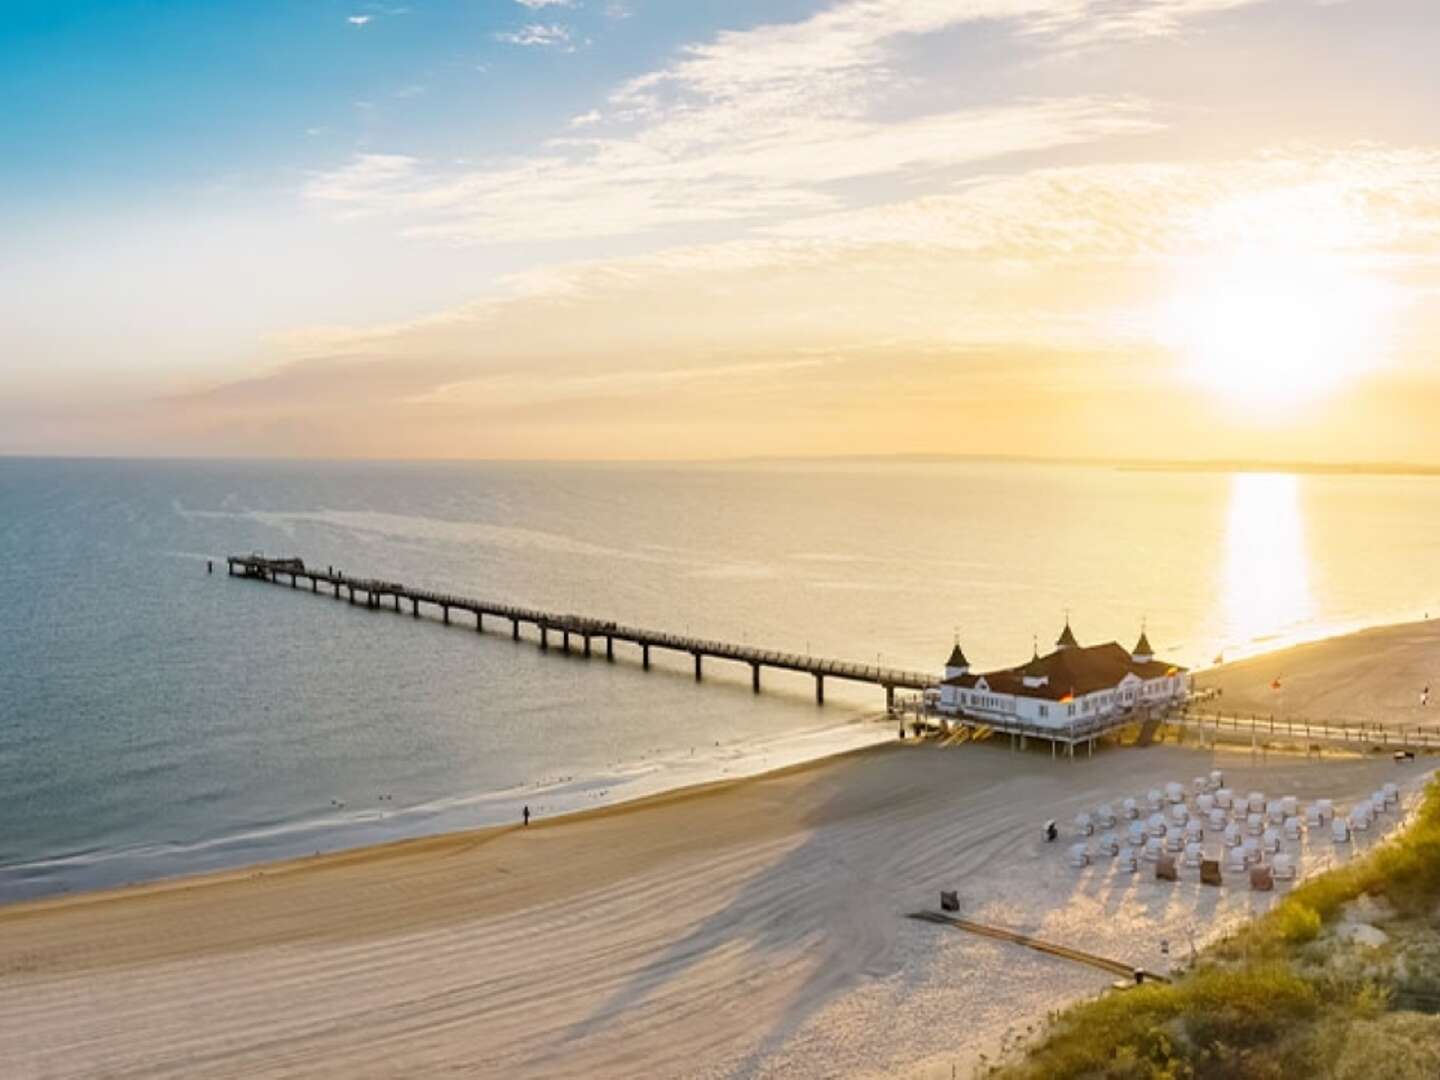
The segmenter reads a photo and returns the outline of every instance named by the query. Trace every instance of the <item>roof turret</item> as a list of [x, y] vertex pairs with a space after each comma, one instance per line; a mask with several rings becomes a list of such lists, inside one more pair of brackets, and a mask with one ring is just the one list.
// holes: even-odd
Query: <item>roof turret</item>
[[968, 669], [969, 664], [957, 640], [954, 645], [951, 653], [946, 663], [946, 669]]
[[1134, 659], [1142, 661], [1148, 661], [1154, 657], [1154, 651], [1149, 642], [1148, 637], [1143, 627], [1142, 632], [1135, 646], [1131, 651], [1131, 654]]
[[1057, 648], [1061, 649], [1072, 648], [1076, 648], [1079, 644], [1072, 630], [1067, 616], [1063, 630], [1056, 642]]

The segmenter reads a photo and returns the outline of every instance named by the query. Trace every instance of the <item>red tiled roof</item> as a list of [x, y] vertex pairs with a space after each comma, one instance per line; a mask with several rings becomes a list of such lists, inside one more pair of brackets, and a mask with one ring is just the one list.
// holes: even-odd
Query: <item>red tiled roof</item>
[[[1095, 646], [1063, 648], [1014, 668], [979, 674], [972, 673], [944, 680], [945, 684], [972, 690], [982, 677], [990, 690], [999, 694], [1011, 694], [1058, 701], [1069, 693], [1079, 696], [1115, 687], [1128, 673], [1146, 681], [1186, 670], [1159, 660], [1137, 663], [1129, 652], [1115, 642]], [[1026, 677], [1045, 679], [1041, 685], [1026, 686]]]

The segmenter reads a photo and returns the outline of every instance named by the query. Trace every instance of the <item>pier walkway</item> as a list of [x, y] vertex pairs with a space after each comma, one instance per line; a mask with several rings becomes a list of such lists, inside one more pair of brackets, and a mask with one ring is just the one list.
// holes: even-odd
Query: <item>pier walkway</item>
[[458, 611], [474, 617], [476, 631], [484, 632], [486, 618], [508, 624], [512, 638], [519, 641], [523, 625], [538, 630], [540, 648], [548, 650], [555, 636], [567, 653], [574, 638], [587, 658], [603, 642], [606, 660], [614, 661], [616, 641], [639, 647], [643, 667], [649, 670], [652, 648], [687, 654], [693, 658], [695, 680], [701, 680], [704, 659], [726, 660], [750, 665], [754, 692], [760, 692], [762, 667], [804, 673], [814, 678], [816, 702], [823, 705], [826, 678], [876, 685], [885, 690], [887, 709], [893, 709], [896, 689], [925, 691], [939, 683], [934, 674], [760, 648], [626, 625], [576, 614], [563, 614], [499, 603], [441, 591], [409, 587], [405, 584], [308, 567], [301, 559], [248, 556], [227, 556], [228, 574], [319, 592], [323, 588], [353, 605], [360, 602], [372, 609], [391, 608], [398, 613], [408, 604], [411, 616], [419, 617], [422, 604], [438, 610], [447, 625]]

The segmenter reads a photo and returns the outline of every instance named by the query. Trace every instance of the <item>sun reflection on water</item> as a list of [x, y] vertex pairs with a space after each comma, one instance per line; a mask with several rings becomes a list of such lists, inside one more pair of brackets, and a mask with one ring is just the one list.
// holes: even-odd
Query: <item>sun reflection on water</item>
[[1316, 604], [1310, 590], [1310, 571], [1305, 522], [1298, 477], [1286, 474], [1240, 474], [1233, 477], [1226, 535], [1225, 604], [1226, 638], [1237, 645], [1278, 639], [1314, 617]]

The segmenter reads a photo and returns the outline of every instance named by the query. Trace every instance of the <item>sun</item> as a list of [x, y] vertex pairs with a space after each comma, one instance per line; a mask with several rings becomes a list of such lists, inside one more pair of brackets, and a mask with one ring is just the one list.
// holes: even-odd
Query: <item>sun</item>
[[1389, 300], [1384, 285], [1326, 252], [1251, 251], [1190, 267], [1163, 316], [1162, 339], [1180, 353], [1186, 375], [1200, 385], [1238, 403], [1267, 408], [1308, 400], [1333, 392], [1366, 370], [1378, 355]]

